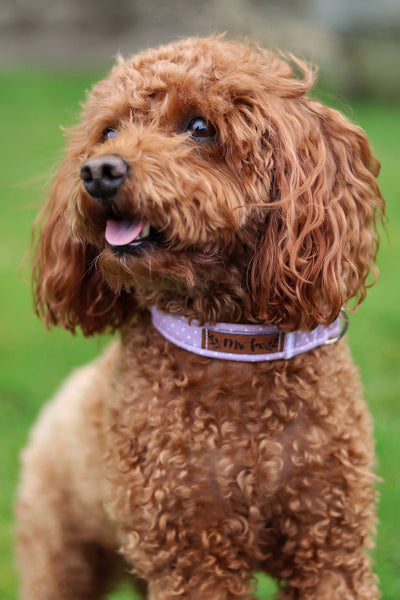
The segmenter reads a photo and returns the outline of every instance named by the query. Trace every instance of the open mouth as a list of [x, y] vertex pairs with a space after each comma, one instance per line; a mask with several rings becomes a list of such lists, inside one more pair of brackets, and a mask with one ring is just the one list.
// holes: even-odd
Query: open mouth
[[123, 219], [119, 220], [112, 219], [108, 219], [106, 224], [105, 239], [113, 251], [119, 254], [124, 253], [136, 253], [145, 243], [151, 243], [160, 242], [160, 235], [151, 226], [147, 220], [127, 220]]

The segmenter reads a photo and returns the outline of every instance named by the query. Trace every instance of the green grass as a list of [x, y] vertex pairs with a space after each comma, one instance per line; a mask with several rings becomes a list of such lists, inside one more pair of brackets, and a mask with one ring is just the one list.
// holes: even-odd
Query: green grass
[[[32, 313], [27, 267], [19, 274], [19, 267], [29, 243], [31, 224], [44, 195], [47, 182], [62, 153], [63, 137], [59, 126], [74, 124], [78, 113], [78, 103], [84, 99], [84, 91], [98, 75], [11, 71], [0, 73], [0, 162], [1, 226], [0, 249], [1, 286], [0, 305], [0, 490], [0, 598], [10, 600], [16, 597], [17, 584], [12, 555], [12, 507], [17, 481], [19, 450], [25, 443], [28, 430], [44, 401], [55, 389], [70, 369], [94, 356], [104, 342], [96, 339], [85, 340], [60, 331], [47, 332]], [[387, 201], [388, 235], [383, 234], [379, 261], [381, 272], [380, 280], [356, 315], [351, 317], [349, 336], [353, 354], [361, 369], [367, 399], [374, 417], [378, 459], [378, 472], [383, 480], [379, 487], [381, 495], [378, 545], [374, 555], [384, 600], [397, 600], [400, 596], [400, 412], [398, 405], [400, 382], [399, 356], [400, 312], [397, 307], [400, 290], [398, 263], [400, 252], [400, 179], [398, 175], [400, 160], [400, 114], [397, 107], [373, 101], [356, 103], [350, 116], [368, 131], [373, 146], [382, 163], [381, 187]], [[259, 586], [259, 598], [269, 598], [273, 594], [270, 581], [263, 579]], [[127, 587], [112, 596], [113, 600], [124, 600], [130, 597]]]

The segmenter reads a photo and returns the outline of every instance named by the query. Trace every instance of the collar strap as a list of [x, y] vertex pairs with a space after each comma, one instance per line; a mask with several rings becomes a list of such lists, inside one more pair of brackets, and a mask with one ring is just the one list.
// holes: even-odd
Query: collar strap
[[[275, 326], [265, 326], [257, 324], [236, 324], [222, 323], [199, 325], [198, 321], [193, 320], [189, 323], [186, 317], [163, 312], [154, 306], [151, 309], [153, 325], [161, 335], [174, 344], [189, 351], [202, 356], [221, 359], [248, 362], [255, 362], [288, 359], [322, 345], [335, 343], [345, 334], [348, 322], [346, 314], [343, 309], [340, 316], [328, 327], [320, 325], [311, 331], [296, 331], [287, 333], [280, 330]], [[341, 316], [344, 321], [341, 325]]]

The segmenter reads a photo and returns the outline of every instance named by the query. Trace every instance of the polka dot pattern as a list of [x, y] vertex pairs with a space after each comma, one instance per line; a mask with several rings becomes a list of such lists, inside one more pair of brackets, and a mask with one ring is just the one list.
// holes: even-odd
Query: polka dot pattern
[[[188, 319], [183, 316], [166, 313], [153, 306], [151, 309], [153, 325], [165, 338], [176, 345], [189, 351], [200, 355], [218, 359], [251, 362], [268, 361], [282, 359], [287, 359], [326, 343], [333, 343], [339, 339], [346, 329], [341, 327], [340, 317], [328, 327], [319, 326], [312, 331], [297, 331], [290, 333], [279, 332], [279, 328], [272, 326], [265, 326], [254, 324], [232, 324], [226, 323], [206, 324], [201, 327], [195, 319], [189, 324]], [[202, 347], [203, 336], [209, 332], [218, 332], [232, 334], [267, 335], [280, 333], [284, 340], [282, 351], [262, 354], [246, 354], [217, 351]]]

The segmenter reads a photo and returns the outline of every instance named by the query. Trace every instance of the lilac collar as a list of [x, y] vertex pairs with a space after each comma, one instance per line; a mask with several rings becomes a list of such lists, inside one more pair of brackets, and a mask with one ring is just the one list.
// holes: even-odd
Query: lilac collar
[[196, 320], [192, 320], [190, 325], [186, 317], [163, 312], [154, 306], [151, 308], [153, 325], [165, 338], [176, 345], [189, 351], [203, 356], [221, 359], [248, 362], [270, 361], [281, 359], [288, 359], [322, 345], [337, 342], [344, 334], [347, 328], [347, 317], [342, 310], [343, 325], [339, 316], [330, 326], [318, 326], [312, 331], [296, 331], [288, 333], [282, 332], [275, 326], [265, 326], [257, 324], [232, 324], [226, 323], [206, 324], [200, 327]]

